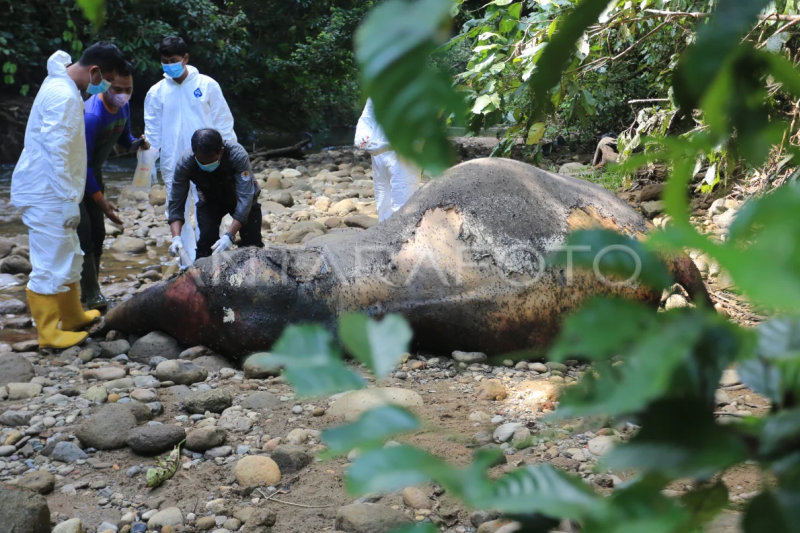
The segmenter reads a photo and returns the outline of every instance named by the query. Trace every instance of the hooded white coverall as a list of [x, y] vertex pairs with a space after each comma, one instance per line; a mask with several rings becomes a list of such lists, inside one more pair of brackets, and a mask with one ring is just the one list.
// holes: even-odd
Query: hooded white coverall
[[[149, 90], [145, 100], [145, 135], [151, 146], [151, 150], [160, 151], [161, 171], [165, 184], [168, 202], [171, 194], [175, 168], [182, 154], [191, 148], [191, 138], [195, 131], [204, 128], [212, 128], [218, 130], [226, 142], [236, 142], [237, 138], [234, 129], [234, 119], [218, 83], [210, 77], [199, 73], [195, 67], [187, 65], [188, 74], [182, 83], [178, 83], [167, 75]], [[193, 262], [196, 257], [196, 248], [199, 237], [199, 228], [193, 230], [189, 221], [190, 205], [197, 202], [197, 191], [192, 183], [189, 198], [187, 198], [185, 217], [187, 223], [183, 226], [181, 234], [184, 248]]]
[[355, 139], [355, 145], [368, 151], [372, 157], [373, 183], [378, 214], [380, 222], [384, 221], [403, 206], [419, 187], [421, 174], [420, 170], [400, 159], [396, 152], [391, 150], [385, 134], [375, 119], [372, 100], [368, 99], [357, 125]]
[[66, 67], [73, 62], [67, 52], [57, 51], [47, 61], [48, 74], [35, 98], [27, 124], [23, 151], [12, 175], [11, 204], [22, 210], [22, 218], [29, 231], [31, 261], [33, 268], [28, 285], [30, 291], [44, 295], [50, 295], [68, 291], [65, 285], [80, 282], [83, 258], [76, 229], [63, 228], [62, 206], [67, 203], [79, 204], [83, 198], [87, 169], [87, 160], [84, 119], [84, 104], [79, 89], [68, 75]]

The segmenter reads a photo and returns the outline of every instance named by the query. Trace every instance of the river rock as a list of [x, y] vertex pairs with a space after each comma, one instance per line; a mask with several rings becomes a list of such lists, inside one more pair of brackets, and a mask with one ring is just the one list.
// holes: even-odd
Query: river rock
[[0, 415], [0, 424], [11, 427], [26, 426], [30, 424], [30, 420], [36, 414], [31, 411], [21, 411], [9, 410]]
[[652, 218], [659, 214], [663, 212], [665, 208], [664, 202], [660, 200], [655, 201], [643, 202], [640, 205], [643, 214], [648, 218]]
[[134, 417], [137, 424], [140, 424], [149, 421], [153, 419], [153, 412], [149, 406], [139, 402], [127, 402], [122, 404]]
[[110, 381], [121, 379], [126, 376], [126, 369], [121, 367], [113, 366], [109, 366], [88, 370], [83, 372], [83, 376], [85, 380]]
[[386, 387], [388, 388], [373, 388], [347, 392], [338, 398], [328, 410], [327, 414], [333, 416], [341, 416], [347, 421], [356, 421], [364, 412], [374, 408], [390, 404], [408, 408], [422, 406], [424, 402], [419, 394], [411, 390]]
[[189, 348], [180, 353], [178, 358], [184, 360], [193, 360], [203, 356], [209, 356], [218, 355], [212, 350], [204, 346], [194, 346], [196, 347]]
[[737, 385], [741, 383], [741, 379], [735, 369], [728, 369], [724, 370], [720, 381], [720, 387], [728, 387]]
[[160, 531], [164, 526], [179, 526], [183, 524], [183, 516], [181, 510], [177, 507], [169, 507], [157, 513], [151, 517], [147, 523], [148, 529]]
[[500, 380], [496, 379], [490, 379], [481, 381], [477, 389], [477, 398], [481, 400], [501, 400], [506, 398], [507, 394], [506, 388]]
[[581, 163], [575, 162], [571, 162], [563, 165], [559, 168], [558, 173], [559, 174], [571, 176], [576, 176], [580, 174], [589, 170], [588, 166]]
[[32, 266], [30, 262], [27, 258], [17, 255], [11, 255], [2, 260], [0, 264], [0, 272], [13, 275], [20, 274], [29, 275], [32, 270]]
[[503, 443], [509, 441], [513, 436], [515, 431], [519, 428], [523, 426], [521, 423], [507, 423], [501, 425], [496, 428], [493, 434], [493, 438], [495, 442], [499, 443]]
[[169, 360], [176, 359], [182, 351], [177, 341], [168, 335], [160, 332], [153, 332], [137, 340], [129, 350], [128, 355], [131, 360], [143, 364], [149, 364], [150, 360], [155, 357], [162, 357]]
[[348, 227], [353, 227], [357, 228], [368, 229], [378, 224], [379, 221], [377, 217], [373, 217], [365, 214], [357, 214], [348, 216], [344, 220], [344, 224]]
[[43, 496], [22, 488], [0, 484], [0, 520], [3, 532], [26, 533], [51, 533], [50, 522], [50, 513], [47, 502]]
[[154, 185], [151, 189], [149, 195], [149, 201], [150, 205], [155, 206], [160, 206], [166, 204], [167, 198], [166, 188], [162, 186]]
[[241, 411], [233, 410], [226, 410], [219, 419], [218, 426], [233, 432], [244, 433], [249, 432], [253, 425], [253, 421]]
[[284, 475], [292, 474], [301, 470], [313, 462], [313, 456], [309, 453], [305, 451], [302, 447], [291, 444], [287, 444], [277, 446], [270, 455], [271, 458], [277, 465], [281, 474]]
[[245, 378], [250, 379], [265, 379], [272, 377], [279, 376], [281, 372], [280, 366], [274, 364], [270, 353], [257, 353], [248, 357], [245, 361], [243, 367]]
[[222, 428], [213, 426], [196, 429], [190, 432], [186, 437], [186, 448], [192, 451], [200, 452], [204, 452], [213, 448], [220, 447], [225, 441], [227, 437], [227, 432]]
[[0, 314], [25, 314], [28, 308], [25, 303], [17, 299], [13, 298], [12, 299], [4, 300], [0, 301]]
[[111, 251], [118, 253], [141, 254], [146, 252], [146, 241], [142, 239], [125, 235], [118, 236], [111, 246]]
[[271, 486], [277, 484], [281, 479], [281, 472], [277, 464], [272, 459], [261, 456], [248, 456], [238, 461], [236, 465], [234, 472], [236, 479], [240, 486], [245, 487], [250, 487], [262, 485]]
[[84, 446], [91, 447], [101, 450], [109, 450], [123, 448], [126, 444], [128, 432], [136, 425], [136, 418], [128, 407], [124, 404], [108, 404], [97, 413], [81, 424], [76, 432], [76, 436]]
[[277, 519], [277, 514], [274, 510], [265, 508], [254, 509], [254, 511], [246, 521], [243, 533], [268, 533], [272, 530], [268, 528], [275, 526]]
[[188, 412], [194, 414], [203, 414], [207, 411], [214, 413], [221, 413], [231, 406], [233, 401], [233, 397], [232, 393], [226, 390], [206, 390], [191, 393], [184, 399], [184, 409]]
[[616, 444], [620, 442], [620, 438], [613, 435], [606, 436], [600, 436], [589, 440], [587, 445], [589, 452], [596, 456], [605, 456], [611, 451]]
[[657, 200], [660, 198], [664, 188], [664, 184], [660, 183], [653, 183], [643, 186], [640, 192], [640, 201], [645, 202]]
[[158, 379], [162, 381], [171, 381], [176, 384], [181, 385], [190, 385], [196, 383], [205, 381], [208, 376], [208, 371], [191, 361], [179, 360], [169, 360], [158, 364], [155, 370], [155, 374]]
[[12, 401], [15, 400], [26, 399], [35, 397], [42, 392], [42, 385], [35, 383], [9, 383], [6, 385], [8, 392], [8, 400]]
[[123, 390], [131, 389], [135, 387], [135, 383], [134, 379], [128, 378], [122, 378], [114, 380], [105, 382], [104, 384], [107, 390], [112, 391], [116, 389], [125, 389]]
[[80, 518], [72, 518], [74, 519], [67, 520], [56, 525], [53, 529], [52, 533], [84, 533], [83, 525]]
[[54, 527], [52, 533], [84, 533], [83, 526], [80, 518], [75, 518], [66, 521], [59, 524]]
[[410, 523], [411, 521], [403, 512], [384, 505], [363, 503], [356, 503], [342, 507], [337, 511], [335, 523], [336, 529], [348, 533], [387, 533]]
[[47, 471], [36, 471], [24, 475], [17, 483], [18, 486], [38, 493], [44, 495], [51, 493], [54, 490], [56, 481], [55, 477]]
[[269, 392], [261, 391], [252, 394], [245, 399], [241, 404], [243, 408], [254, 410], [260, 410], [271, 409], [279, 406], [281, 402], [276, 396]]
[[294, 206], [294, 200], [292, 196], [289, 192], [285, 191], [281, 191], [271, 196], [271, 200], [280, 205], [287, 208]]
[[462, 362], [466, 364], [482, 363], [488, 360], [488, 358], [486, 354], [479, 352], [472, 352], [454, 351], [452, 354], [453, 359], [459, 362]]
[[84, 397], [93, 402], [100, 403], [105, 403], [108, 398], [108, 394], [106, 386], [102, 384], [100, 384], [87, 389], [84, 393]]
[[88, 455], [79, 448], [74, 442], [63, 441], [56, 444], [51, 455], [50, 454], [51, 460], [69, 464], [80, 460], [84, 460], [88, 459]]
[[198, 357], [193, 360], [193, 363], [209, 372], [219, 372], [224, 368], [230, 368], [231, 364], [228, 360], [218, 355], [207, 355]]
[[154, 401], [156, 401], [158, 397], [157, 393], [152, 390], [148, 389], [143, 389], [139, 388], [134, 390], [130, 393], [130, 397], [141, 403], [148, 403]]
[[13, 383], [26, 383], [35, 377], [35, 372], [32, 363], [23, 356], [16, 353], [5, 353], [0, 356], [0, 387]]
[[186, 438], [186, 431], [181, 427], [171, 425], [163, 424], [159, 425], [138, 427], [128, 431], [127, 443], [133, 451], [141, 455], [150, 456], [159, 454], [173, 449], [175, 446]]
[[408, 487], [402, 491], [402, 497], [405, 505], [412, 509], [431, 509], [432, 503], [430, 499], [423, 490], [417, 487]]
[[123, 339], [113, 341], [101, 342], [99, 343], [101, 350], [101, 358], [112, 359], [117, 356], [123, 354], [127, 355], [131, 347], [128, 341]]

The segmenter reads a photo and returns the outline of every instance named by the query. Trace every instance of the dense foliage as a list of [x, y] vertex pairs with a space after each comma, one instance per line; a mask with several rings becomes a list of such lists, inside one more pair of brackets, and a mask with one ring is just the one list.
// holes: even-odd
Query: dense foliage
[[[333, 124], [353, 124], [358, 114], [361, 101], [352, 49], [354, 31], [371, 5], [372, 1], [338, 0], [259, 1], [245, 0], [218, 2], [211, 0], [137, 0], [133, 2], [110, 0], [105, 5], [105, 18], [96, 31], [73, 2], [27, 1], [0, 0], [0, 9], [5, 15], [0, 21], [0, 60], [4, 74], [4, 91], [23, 92], [34, 91], [46, 74], [46, 58], [57, 49], [64, 49], [77, 57], [87, 44], [102, 39], [117, 43], [136, 68], [134, 107], [142, 102], [147, 89], [161, 77], [157, 47], [165, 35], [181, 35], [190, 47], [191, 63], [220, 82], [244, 134], [244, 124], [291, 129], [305, 128], [322, 129]], [[96, 4], [87, 0], [83, 4]]]

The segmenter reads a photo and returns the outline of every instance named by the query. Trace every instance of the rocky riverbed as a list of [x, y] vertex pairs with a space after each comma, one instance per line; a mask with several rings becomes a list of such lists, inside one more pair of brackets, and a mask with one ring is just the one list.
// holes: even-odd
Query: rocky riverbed
[[[601, 492], [612, 493], [630, 474], [595, 471], [596, 464], [616, 443], [626, 441], [637, 428], [629, 423], [610, 428], [597, 421], [583, 419], [546, 423], [542, 417], [558, 408], [559, 391], [577, 380], [590, 367], [576, 361], [561, 363], [491, 360], [481, 353], [408, 354], [388, 379], [376, 381], [359, 365], [348, 363], [371, 383], [367, 390], [311, 400], [299, 399], [276, 371], [249, 363], [242, 368], [201, 346], [180, 346], [176, 340], [157, 332], [140, 338], [114, 332], [63, 352], [39, 351], [24, 300], [24, 287], [30, 268], [25, 235], [0, 239], [0, 321], [0, 488], [0, 521], [18, 533], [91, 533], [258, 532], [289, 533], [312, 532], [378, 533], [406, 523], [431, 521], [448, 533], [508, 533], [517, 527], [490, 510], [467, 509], [438, 486], [428, 485], [391, 494], [354, 497], [344, 489], [344, 475], [358, 449], [339, 459], [320, 460], [322, 430], [357, 417], [366, 402], [387, 400], [409, 407], [422, 418], [424, 430], [399, 438], [459, 465], [469, 464], [474, 449], [493, 446], [504, 450], [505, 462], [493, 468], [492, 476], [529, 464], [548, 463], [576, 474]], [[326, 233], [361, 231], [377, 223], [368, 154], [339, 148], [297, 160], [254, 161], [254, 171], [262, 187], [263, 231], [265, 242], [301, 243]], [[149, 194], [121, 189], [118, 199], [125, 228], [109, 227], [102, 279], [105, 295], [122, 301], [176, 270], [165, 250], [171, 236], [164, 217], [165, 192], [156, 186]], [[740, 387], [735, 371], [727, 372], [716, 396], [720, 411], [735, 416], [764, 413], [767, 401]], [[740, 203], [723, 199], [696, 213], [698, 225], [721, 238]], [[146, 471], [182, 441], [178, 472], [158, 489], [147, 489]], [[745, 467], [726, 473], [733, 508], [753, 496], [761, 481]], [[718, 267], [708, 258], [693, 256], [717, 292], [730, 289]], [[622, 194], [635, 206], [658, 199], [659, 191], [638, 189]], [[738, 514], [724, 514], [714, 531], [737, 531]], [[668, 306], [688, 305], [677, 292], [664, 297]], [[675, 484], [670, 491], [677, 497], [687, 489], [687, 484]], [[746, 321], [736, 309], [719, 305], [720, 310]], [[650, 213], [657, 227], [669, 222], [657, 213]]]

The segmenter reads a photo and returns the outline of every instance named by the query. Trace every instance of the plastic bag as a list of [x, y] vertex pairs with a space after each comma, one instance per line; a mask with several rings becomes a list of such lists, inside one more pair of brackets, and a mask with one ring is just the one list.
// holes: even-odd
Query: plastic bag
[[134, 176], [132, 186], [132, 191], [143, 191], [149, 193], [151, 185], [151, 179], [152, 171], [155, 165], [156, 155], [155, 151], [151, 150], [139, 150], [137, 153], [137, 167]]

